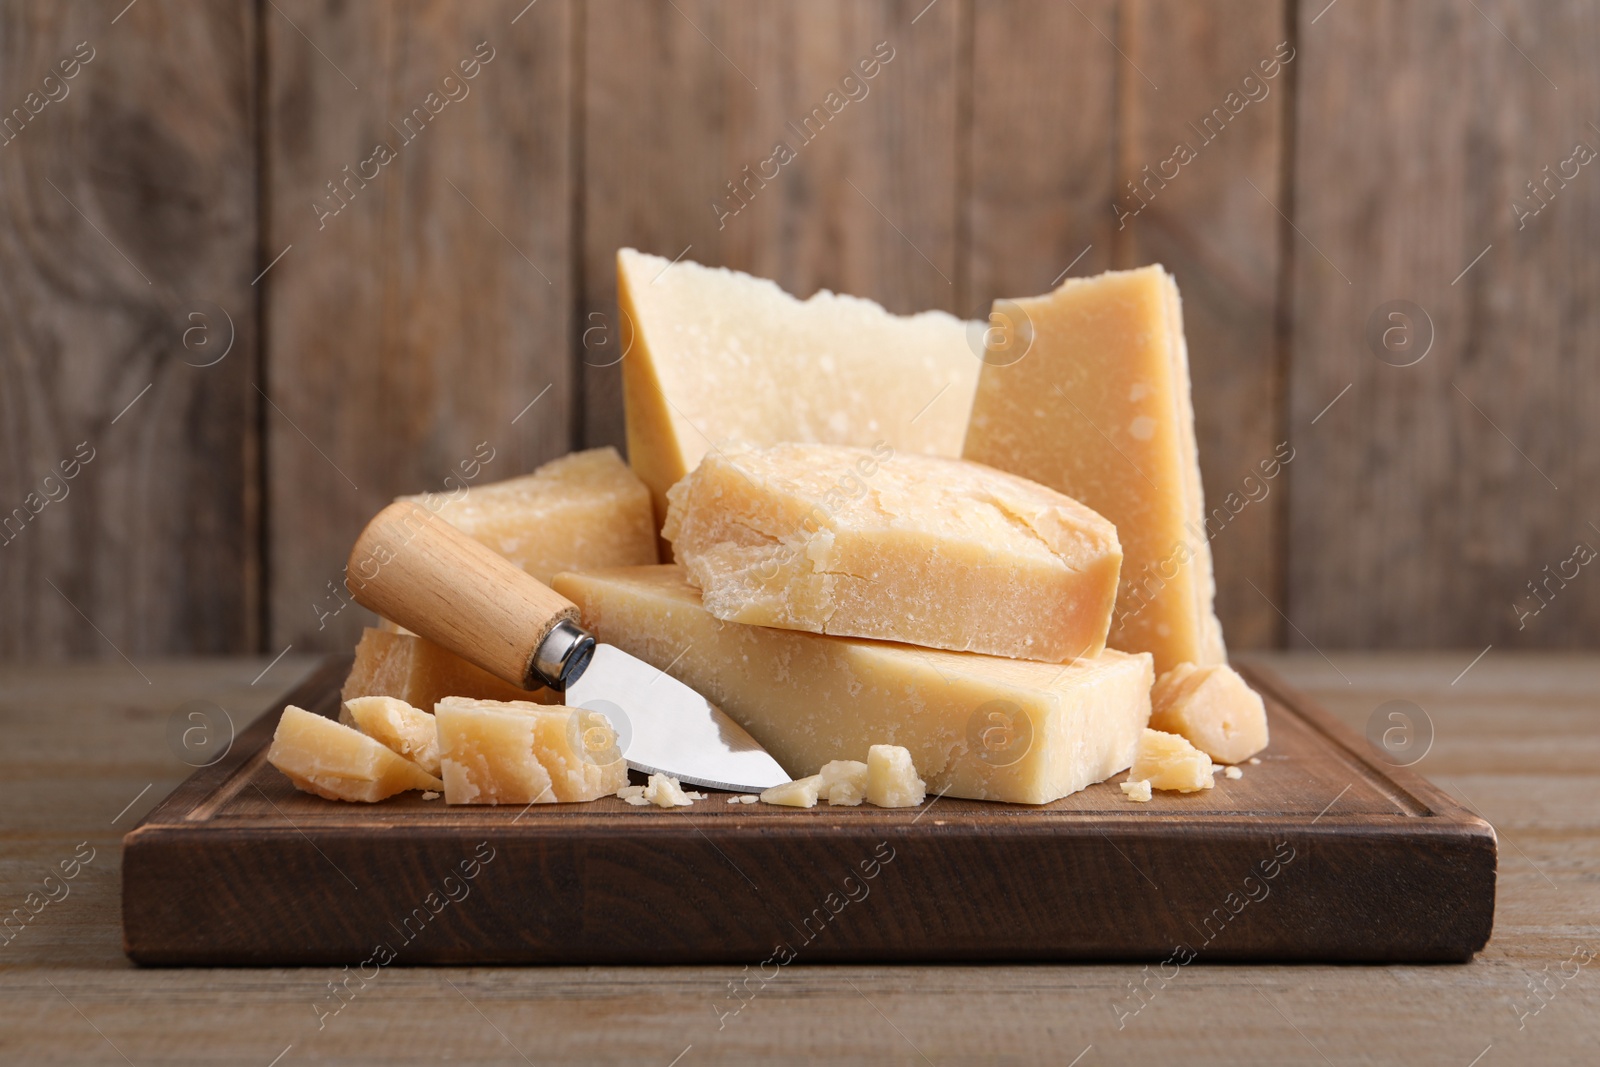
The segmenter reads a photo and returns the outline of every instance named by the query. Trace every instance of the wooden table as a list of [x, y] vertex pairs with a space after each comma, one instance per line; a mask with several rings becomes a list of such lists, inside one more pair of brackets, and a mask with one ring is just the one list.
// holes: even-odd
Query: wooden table
[[[1501, 839], [1501, 866], [1494, 938], [1472, 964], [1438, 966], [1189, 966], [1162, 986], [1152, 971], [1141, 1011], [1131, 989], [1148, 978], [1141, 965], [876, 967], [794, 966], [733, 1015], [728, 984], [744, 974], [738, 968], [384, 969], [335, 1014], [323, 1016], [336, 969], [168, 970], [135, 968], [122, 956], [119, 921], [119, 837], [189, 772], [168, 739], [171, 714], [188, 700], [215, 700], [242, 726], [311, 667], [312, 660], [218, 659], [159, 663], [0, 667], [0, 752], [10, 803], [0, 818], [0, 913], [30, 916], [0, 933], [0, 1063], [435, 1063], [579, 1064], [922, 1063], [1392, 1063], [1457, 1065], [1595, 1061], [1600, 1053], [1600, 967], [1585, 961], [1600, 949], [1600, 657], [1490, 653], [1456, 680], [1474, 654], [1289, 654], [1258, 657], [1358, 729], [1388, 699], [1412, 700], [1431, 717], [1436, 739], [1418, 769], [1495, 824]], [[75, 879], [44, 881], [65, 860]]]

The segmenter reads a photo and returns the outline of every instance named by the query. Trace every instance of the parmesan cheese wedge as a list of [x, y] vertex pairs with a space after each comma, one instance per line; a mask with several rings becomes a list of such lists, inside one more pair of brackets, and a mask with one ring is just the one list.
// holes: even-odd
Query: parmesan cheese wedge
[[1264, 702], [1236, 671], [1226, 665], [1200, 667], [1184, 662], [1160, 677], [1152, 691], [1151, 728], [1181, 735], [1200, 750], [1222, 764], [1238, 764], [1266, 747], [1269, 738]]
[[430, 775], [437, 777], [440, 771], [437, 731], [433, 715], [419, 710], [396, 698], [378, 696], [357, 698], [341, 704], [340, 722], [351, 726], [420, 766]]
[[441, 788], [440, 780], [371, 737], [333, 720], [290, 705], [283, 710], [266, 760], [285, 774], [298, 789], [332, 800], [375, 802], [408, 790]]
[[658, 522], [666, 516], [666, 490], [696, 466], [707, 451], [735, 438], [761, 445], [792, 441], [869, 445], [883, 441], [899, 452], [958, 455], [980, 364], [969, 341], [969, 324], [937, 310], [899, 317], [868, 300], [821, 291], [802, 302], [782, 290], [774, 282], [681, 259], [674, 261], [624, 248], [618, 252], [618, 299], [628, 351], [621, 364], [629, 460], [652, 494]]
[[664, 533], [710, 612], [723, 620], [1055, 662], [1098, 655], [1104, 648], [1122, 557], [1115, 527], [1091, 510], [1052, 489], [979, 464], [952, 459], [846, 446], [790, 443], [761, 449], [731, 446], [710, 454], [668, 493], [669, 507]]
[[676, 565], [557, 575], [552, 587], [578, 605], [590, 632], [693, 687], [747, 729], [792, 775], [820, 767], [842, 752], [865, 752], [878, 743], [905, 747], [929, 790], [957, 797], [1043, 804], [1105, 779], [1131, 765], [1135, 744], [1149, 717], [1150, 657], [1107, 651], [1098, 657], [1059, 665], [722, 622], [709, 613]]
[[559, 571], [597, 567], [656, 563], [657, 541], [648, 490], [611, 447], [573, 453], [542, 465], [529, 475], [472, 487], [458, 494], [425, 494], [403, 498], [427, 506], [442, 518], [546, 583]]
[[1221, 631], [1213, 609], [1214, 583], [1193, 421], [1187, 351], [1176, 284], [1160, 266], [1069, 279], [1048, 295], [997, 304], [995, 314], [1011, 318], [1010, 329], [990, 330], [992, 356], [981, 373], [962, 455], [1039, 482], [1074, 498], [1116, 524], [1124, 557], [1120, 593], [1108, 643], [1116, 649], [1153, 653], [1158, 672], [1185, 662], [1208, 666], [1226, 661]]
[[616, 732], [600, 712], [522, 702], [502, 702], [450, 697], [435, 705], [444, 795], [448, 804], [520, 804], [588, 801], [616, 792], [627, 784], [627, 767], [618, 748]]

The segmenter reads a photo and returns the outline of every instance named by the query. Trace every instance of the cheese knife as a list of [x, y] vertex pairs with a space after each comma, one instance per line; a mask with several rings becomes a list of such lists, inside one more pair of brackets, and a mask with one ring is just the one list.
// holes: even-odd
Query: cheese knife
[[398, 501], [379, 512], [357, 538], [348, 561], [346, 584], [357, 602], [521, 689], [545, 686], [564, 691], [564, 704], [605, 714], [617, 731], [623, 758], [636, 771], [668, 774], [686, 783], [738, 791], [757, 791], [790, 781], [789, 775], [746, 731], [699, 693], [657, 668], [597, 639], [579, 624], [577, 606], [526, 572], [415, 502]]

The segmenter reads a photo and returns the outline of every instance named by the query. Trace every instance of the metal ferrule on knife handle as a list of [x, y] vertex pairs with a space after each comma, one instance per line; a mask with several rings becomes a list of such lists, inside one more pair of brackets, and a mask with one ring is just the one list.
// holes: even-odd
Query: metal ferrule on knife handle
[[358, 537], [347, 562], [346, 585], [358, 603], [519, 687], [529, 689], [544, 685], [562, 689], [581, 674], [593, 653], [594, 639], [577, 624], [578, 608], [509, 561], [416, 503], [399, 501], [378, 512]]

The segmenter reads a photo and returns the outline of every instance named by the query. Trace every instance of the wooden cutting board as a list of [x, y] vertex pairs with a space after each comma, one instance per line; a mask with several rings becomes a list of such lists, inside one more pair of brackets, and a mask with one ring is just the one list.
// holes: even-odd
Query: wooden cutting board
[[[123, 935], [128, 956], [147, 964], [264, 965], [732, 962], [771, 968], [798, 961], [862, 961], [1139, 959], [1179, 965], [1196, 960], [1461, 961], [1483, 947], [1492, 928], [1497, 856], [1494, 829], [1416, 775], [1384, 766], [1363, 741], [1262, 669], [1243, 670], [1267, 701], [1272, 743], [1259, 764], [1201, 794], [1158, 794], [1148, 805], [1126, 801], [1113, 780], [1039, 808], [943, 798], [911, 810], [820, 806], [807, 810], [727, 803], [724, 793], [681, 809], [636, 808], [618, 801], [511, 808], [450, 807], [412, 793], [375, 805], [341, 804], [299, 793], [263, 760], [281, 705], [243, 731], [225, 758], [193, 775], [124, 838]], [[333, 716], [349, 659], [328, 661], [284, 701]]]

